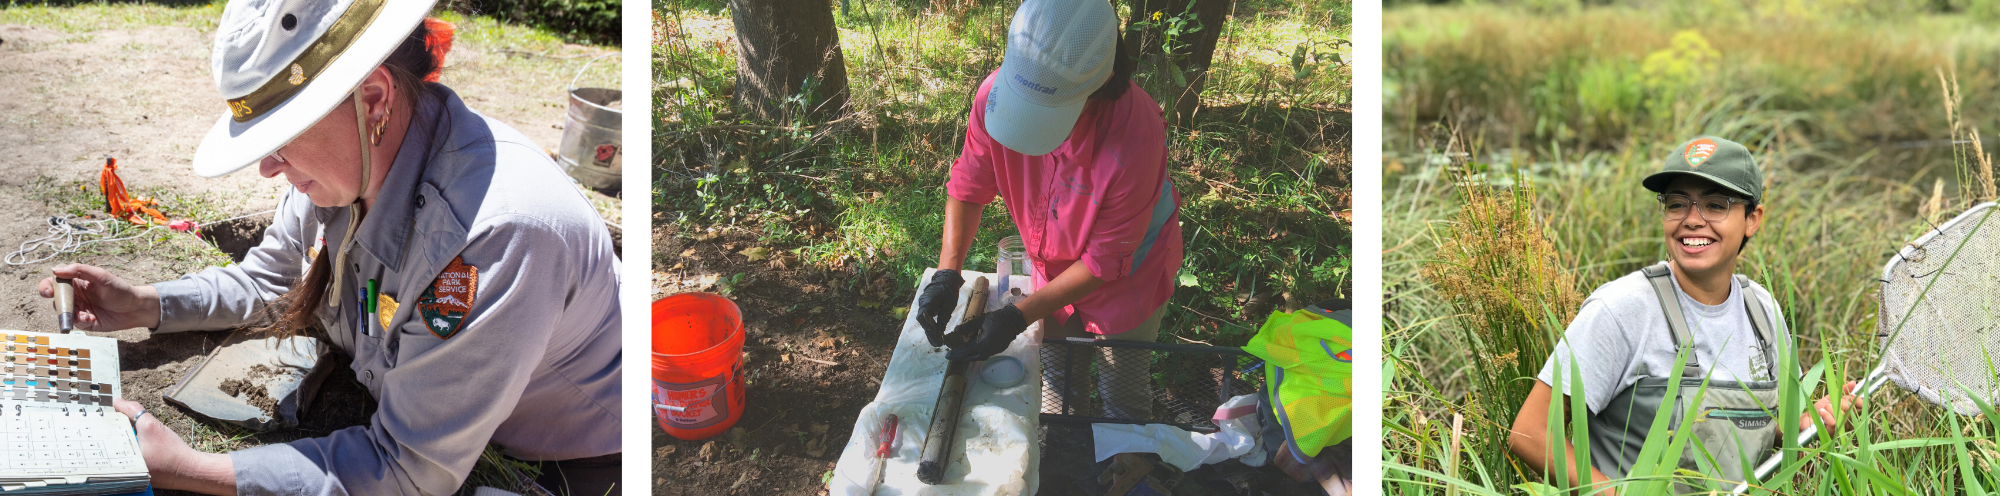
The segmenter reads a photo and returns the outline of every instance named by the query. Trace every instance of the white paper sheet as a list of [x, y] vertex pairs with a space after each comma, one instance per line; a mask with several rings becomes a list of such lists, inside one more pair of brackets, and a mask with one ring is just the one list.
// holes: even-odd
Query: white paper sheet
[[[887, 414], [899, 416], [895, 448], [883, 472], [883, 483], [871, 494], [884, 495], [1001, 495], [1034, 494], [1038, 486], [1039, 443], [1038, 432], [1041, 391], [1039, 350], [1041, 331], [1039, 323], [1033, 323], [1001, 354], [1019, 359], [1027, 369], [1024, 380], [1010, 388], [996, 389], [971, 376], [950, 465], [946, 469], [945, 484], [925, 485], [916, 478], [916, 470], [946, 366], [945, 349], [931, 346], [916, 318], [914, 297], [876, 399], [862, 409], [829, 483], [830, 495], [867, 495], [873, 471], [878, 432]], [[975, 278], [992, 274], [962, 271], [966, 284], [960, 289], [960, 301], [970, 294]], [[1009, 281], [1013, 287], [1026, 288], [1031, 284], [1027, 276], [1015, 276]], [[962, 320], [962, 303], [950, 320], [954, 325]], [[926, 271], [921, 280], [927, 285], [934, 269]]]

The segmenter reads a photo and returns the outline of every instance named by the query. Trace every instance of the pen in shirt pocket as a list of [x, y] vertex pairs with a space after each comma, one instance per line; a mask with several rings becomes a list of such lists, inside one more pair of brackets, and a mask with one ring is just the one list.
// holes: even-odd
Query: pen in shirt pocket
[[378, 306], [376, 302], [379, 289], [379, 281], [375, 279], [369, 279], [361, 289], [360, 301], [358, 303], [360, 317], [362, 321], [359, 326], [365, 336], [375, 337], [379, 336], [379, 331], [376, 327], [378, 319]]

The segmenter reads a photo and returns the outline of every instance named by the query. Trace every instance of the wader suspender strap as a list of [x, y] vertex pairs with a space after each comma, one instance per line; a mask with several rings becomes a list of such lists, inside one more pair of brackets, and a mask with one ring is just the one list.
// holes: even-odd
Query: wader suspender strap
[[1688, 361], [1683, 370], [1683, 377], [1698, 378], [1703, 376], [1699, 362], [1694, 349], [1694, 343], [1692, 334], [1687, 327], [1683, 312], [1670, 276], [1671, 272], [1666, 263], [1644, 267], [1642, 271], [1652, 285], [1664, 311], [1673, 340], [1681, 350], [1687, 353]]
[[[1775, 371], [1779, 363], [1775, 356], [1776, 352], [1772, 333], [1775, 327], [1770, 320], [1770, 315], [1762, 304], [1760, 299], [1748, 292], [1749, 282], [1747, 278], [1738, 274], [1734, 279], [1737, 287], [1745, 290], [1744, 297], [1747, 309], [1754, 329], [1763, 344], [1763, 349], [1767, 362], [1773, 370], [1772, 375], [1772, 380], [1776, 380], [1780, 371]], [[1792, 373], [1792, 371], [1782, 371], [1782, 373]]]

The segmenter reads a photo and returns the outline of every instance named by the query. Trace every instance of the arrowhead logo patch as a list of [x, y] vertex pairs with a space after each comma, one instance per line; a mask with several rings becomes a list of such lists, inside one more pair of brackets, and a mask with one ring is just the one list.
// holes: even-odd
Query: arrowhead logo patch
[[1713, 153], [1720, 147], [1711, 140], [1706, 138], [1702, 138], [1689, 143], [1684, 152], [1685, 159], [1691, 168], [1697, 168], [1714, 154]]
[[392, 297], [386, 294], [377, 294], [377, 312], [379, 320], [383, 329], [389, 329], [393, 318], [396, 312], [399, 307], [399, 303]]
[[455, 257], [427, 290], [423, 293], [418, 302], [419, 315], [433, 334], [443, 339], [449, 339], [461, 326], [466, 315], [471, 309], [476, 296], [477, 268], [464, 263], [462, 257]]

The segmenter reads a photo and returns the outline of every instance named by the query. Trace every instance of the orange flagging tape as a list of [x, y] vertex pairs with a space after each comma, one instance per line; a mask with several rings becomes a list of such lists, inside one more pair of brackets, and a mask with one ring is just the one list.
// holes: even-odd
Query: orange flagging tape
[[100, 177], [100, 186], [106, 197], [107, 210], [113, 217], [141, 225], [145, 225], [153, 223], [140, 215], [142, 213], [161, 224], [170, 222], [163, 214], [151, 207], [157, 203], [152, 199], [130, 199], [123, 181], [116, 173], [116, 158], [108, 158]]

